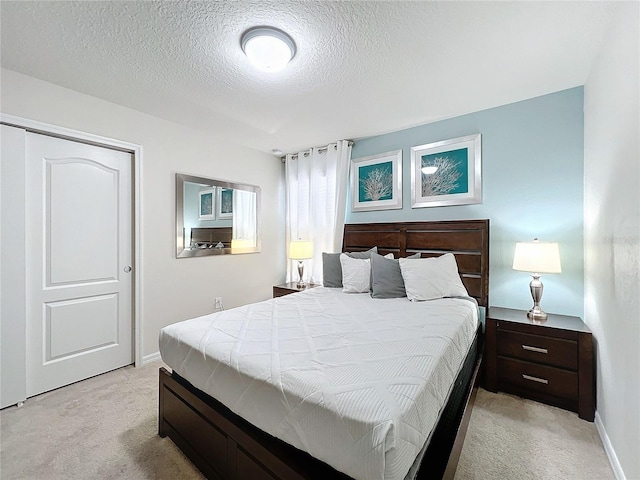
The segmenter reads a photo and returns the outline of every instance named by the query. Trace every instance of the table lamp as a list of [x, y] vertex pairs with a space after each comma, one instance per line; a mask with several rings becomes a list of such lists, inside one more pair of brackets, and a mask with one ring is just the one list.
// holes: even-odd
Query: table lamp
[[256, 244], [255, 240], [251, 239], [244, 239], [231, 239], [231, 249], [232, 253], [250, 253], [254, 251]]
[[297, 288], [305, 288], [306, 286], [303, 280], [304, 265], [303, 260], [313, 258], [313, 242], [300, 240], [296, 241], [291, 241], [289, 248], [289, 259], [298, 260], [298, 266], [299, 280], [297, 284]]
[[532, 308], [526, 315], [532, 320], [542, 322], [546, 321], [547, 315], [540, 307], [540, 302], [543, 291], [543, 285], [540, 279], [541, 273], [561, 273], [561, 267], [558, 244], [549, 242], [540, 242], [534, 238], [533, 242], [517, 242], [516, 245], [512, 269], [519, 271], [530, 272], [533, 278], [530, 284], [530, 289], [534, 304]]

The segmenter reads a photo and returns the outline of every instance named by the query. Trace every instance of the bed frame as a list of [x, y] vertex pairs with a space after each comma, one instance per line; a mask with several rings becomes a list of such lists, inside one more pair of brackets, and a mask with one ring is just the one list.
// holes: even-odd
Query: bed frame
[[[349, 477], [307, 454], [260, 430], [232, 412], [214, 398], [192, 386], [188, 381], [162, 367], [159, 373], [159, 436], [168, 436], [209, 479], [241, 480], [246, 479], [321, 480], [332, 479], [341, 480]], [[398, 257], [420, 252], [424, 258], [450, 252], [456, 256], [461, 277], [470, 295], [476, 298], [481, 306], [488, 307], [489, 257], [489, 220], [465, 220], [463, 221], [360, 224], [345, 225], [343, 251], [362, 251], [377, 245], [380, 254], [393, 253]], [[416, 476], [419, 479], [453, 478], [462, 448], [476, 393], [483, 347], [483, 336], [480, 328], [455, 382], [455, 386], [433, 432]]]

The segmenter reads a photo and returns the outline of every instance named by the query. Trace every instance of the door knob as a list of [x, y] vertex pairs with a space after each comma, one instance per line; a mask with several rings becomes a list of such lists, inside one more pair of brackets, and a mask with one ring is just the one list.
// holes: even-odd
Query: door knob
[[132, 269], [132, 267], [130, 266], [125, 266], [124, 269], [123, 269], [125, 273], [130, 273]]

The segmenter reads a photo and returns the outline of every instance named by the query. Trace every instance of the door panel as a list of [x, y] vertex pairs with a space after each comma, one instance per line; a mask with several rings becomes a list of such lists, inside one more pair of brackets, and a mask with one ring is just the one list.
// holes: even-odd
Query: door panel
[[[119, 171], [85, 159], [46, 159], [46, 204], [45, 224], [49, 226], [46, 239], [48, 259], [47, 266], [47, 286], [105, 280], [116, 280], [118, 263], [118, 231]], [[86, 240], [86, 244], [68, 240], [79, 236]]]
[[[51, 361], [57, 361], [71, 356], [89, 352], [89, 351], [116, 345], [118, 341], [118, 324], [117, 320], [118, 294], [109, 294], [100, 296], [90, 297], [59, 302], [53, 302], [45, 304], [46, 312], [46, 322], [44, 336], [47, 341], [44, 358], [45, 364]], [[91, 318], [91, 322], [87, 322], [86, 318]]]
[[27, 295], [27, 397], [133, 363], [132, 335], [132, 301], [133, 273], [127, 267], [133, 265], [132, 190], [132, 154], [28, 132], [26, 145]]

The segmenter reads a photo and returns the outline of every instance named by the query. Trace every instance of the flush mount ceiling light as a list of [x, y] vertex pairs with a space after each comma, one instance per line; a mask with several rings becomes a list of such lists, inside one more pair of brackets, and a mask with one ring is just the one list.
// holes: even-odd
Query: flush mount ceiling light
[[295, 44], [292, 38], [286, 33], [273, 27], [262, 26], [252, 28], [243, 33], [241, 40], [242, 49], [254, 66], [259, 69], [266, 72], [276, 72], [282, 70], [294, 56], [296, 52]]

